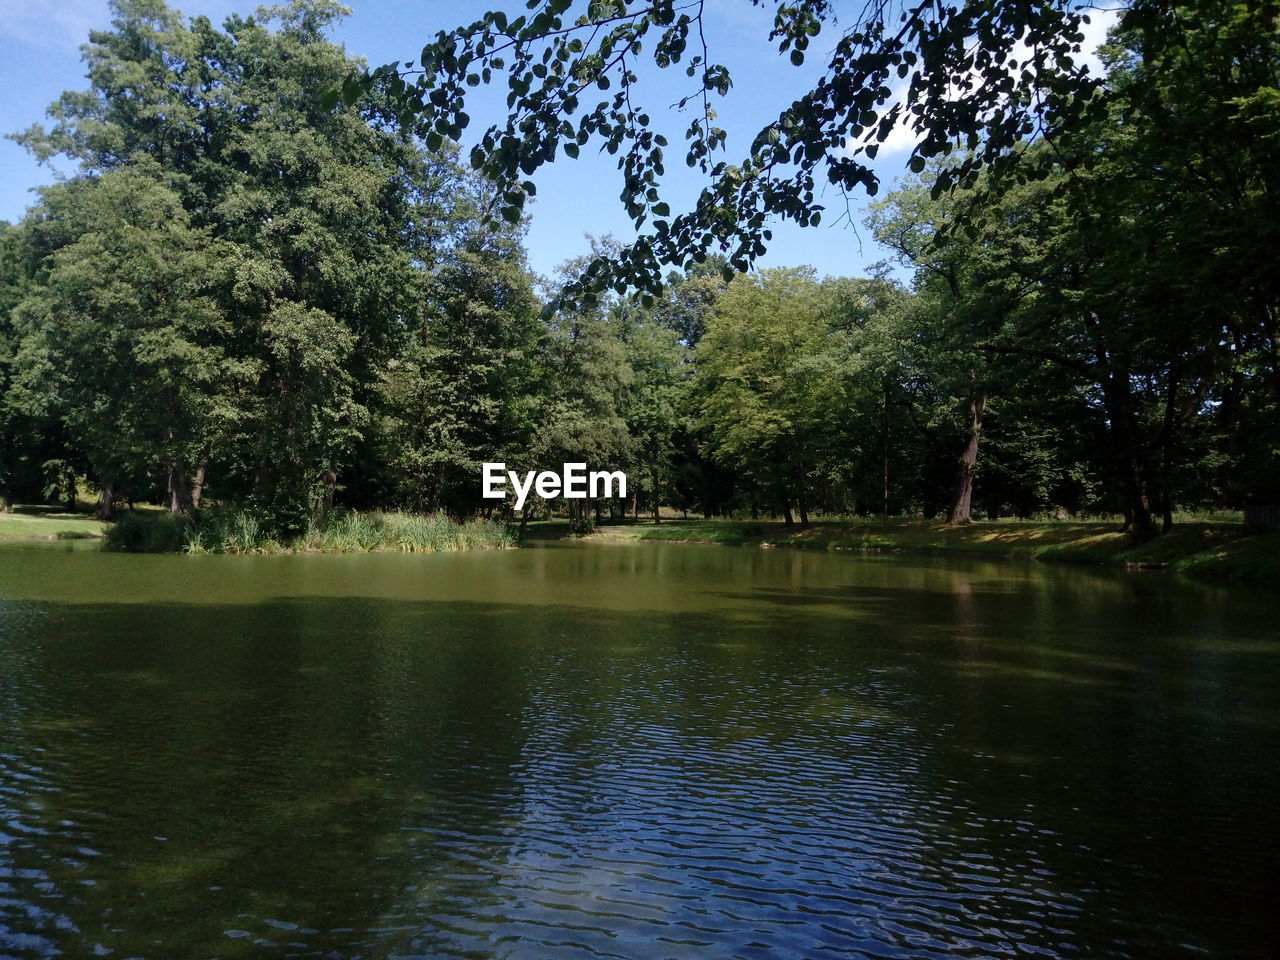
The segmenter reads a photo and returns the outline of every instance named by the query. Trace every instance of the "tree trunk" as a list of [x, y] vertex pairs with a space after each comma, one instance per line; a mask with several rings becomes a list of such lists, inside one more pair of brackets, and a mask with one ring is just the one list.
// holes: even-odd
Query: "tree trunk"
[[1157, 531], [1148, 500], [1136, 465], [1131, 459], [1124, 464], [1124, 482], [1126, 498], [1126, 520], [1121, 532], [1130, 533], [1136, 540], [1146, 540], [1155, 536]]
[[882, 495], [882, 524], [887, 526], [889, 515], [890, 466], [889, 453], [889, 388], [887, 380], [884, 385], [882, 412], [882, 456], [883, 460]]
[[96, 518], [103, 521], [110, 521], [114, 519], [114, 493], [113, 484], [107, 482], [101, 488], [95, 513]]
[[591, 506], [584, 500], [574, 499], [567, 502], [570, 521], [570, 532], [579, 535], [591, 533], [594, 528], [591, 518]]
[[192, 507], [192, 500], [183, 465], [179, 463], [173, 463], [170, 469], [168, 478], [169, 508], [171, 514], [188, 513]]
[[968, 407], [969, 419], [969, 434], [958, 462], [956, 484], [946, 523], [953, 525], [961, 525], [971, 523], [971, 515], [973, 484], [986, 399], [986, 394], [980, 394], [970, 399]]
[[809, 523], [808, 510], [808, 492], [806, 482], [807, 471], [805, 465], [803, 454], [803, 449], [801, 449], [796, 459], [796, 467], [797, 479], [796, 483], [797, 503], [801, 525], [807, 527]]
[[323, 475], [324, 488], [323, 501], [323, 506], [326, 511], [333, 509], [336, 486], [337, 476], [336, 472], [329, 468]]
[[1113, 452], [1124, 490], [1126, 520], [1122, 530], [1139, 540], [1149, 539], [1156, 534], [1156, 527], [1152, 516], [1138, 450], [1138, 430], [1132, 416], [1132, 404], [1126, 378], [1122, 375], [1111, 372], [1104, 384], [1104, 400], [1110, 427], [1109, 431]]
[[14, 504], [13, 494], [11, 490], [5, 489], [2, 495], [2, 507], [0, 507], [0, 512], [7, 514], [12, 512]]
[[202, 461], [198, 467], [193, 488], [191, 500], [193, 509], [199, 510], [201, 504], [206, 474], [206, 464]]
[[786, 526], [794, 526], [795, 522], [792, 511], [791, 505], [789, 501], [784, 503], [784, 518]]

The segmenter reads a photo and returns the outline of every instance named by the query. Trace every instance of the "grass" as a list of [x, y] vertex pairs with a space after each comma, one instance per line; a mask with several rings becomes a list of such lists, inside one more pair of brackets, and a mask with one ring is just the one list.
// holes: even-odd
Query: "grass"
[[1180, 573], [1199, 578], [1217, 580], [1240, 580], [1280, 586], [1280, 532], [1244, 537], [1226, 542], [1202, 552], [1176, 560], [1171, 566]]
[[[955, 554], [1111, 565], [1133, 569], [1168, 569], [1199, 578], [1280, 584], [1280, 534], [1248, 535], [1239, 523], [1198, 521], [1178, 524], [1169, 532], [1139, 545], [1121, 531], [1116, 522], [1030, 521], [981, 521], [962, 527], [950, 527], [937, 521], [896, 519], [885, 525], [875, 520], [817, 522], [808, 527], [790, 526], [777, 522], [672, 519], [657, 526], [641, 522], [613, 522], [602, 526], [586, 540], [687, 542], [818, 550]], [[551, 538], [567, 534], [567, 525], [550, 522], [529, 525], [531, 538]]]
[[[822, 521], [805, 528], [772, 521], [758, 522], [669, 518], [657, 527], [645, 521], [607, 521], [588, 541], [667, 541], [820, 550], [957, 554], [1099, 564], [1140, 569], [1165, 569], [1201, 579], [1243, 581], [1280, 586], [1280, 534], [1249, 534], [1228, 514], [1222, 519], [1200, 518], [1177, 523], [1171, 532], [1138, 545], [1119, 531], [1116, 521], [980, 521], [961, 528], [918, 519]], [[233, 510], [206, 510], [197, 518], [175, 518], [160, 509], [123, 513], [117, 523], [105, 524], [86, 515], [61, 513], [54, 508], [24, 507], [11, 514], [0, 514], [0, 540], [102, 538], [107, 549], [135, 552], [256, 553], [434, 552], [515, 547], [514, 533], [504, 525], [483, 519], [460, 524], [443, 515], [335, 511], [300, 535], [284, 541], [269, 536], [251, 514]], [[569, 535], [567, 520], [531, 521], [526, 532], [529, 539], [559, 539]]]
[[14, 513], [0, 514], [0, 541], [14, 539], [76, 539], [100, 537], [104, 535], [106, 525], [90, 516], [57, 512], [53, 510], [33, 507], [20, 507]]
[[105, 549], [129, 552], [184, 552], [194, 554], [226, 553], [233, 554], [339, 553], [384, 551], [427, 552], [507, 548], [515, 545], [514, 537], [503, 524], [481, 519], [458, 523], [441, 514], [373, 513], [339, 510], [311, 523], [298, 537], [274, 538], [252, 514], [238, 510], [207, 510], [194, 517], [177, 517], [164, 513], [126, 513], [106, 531]]

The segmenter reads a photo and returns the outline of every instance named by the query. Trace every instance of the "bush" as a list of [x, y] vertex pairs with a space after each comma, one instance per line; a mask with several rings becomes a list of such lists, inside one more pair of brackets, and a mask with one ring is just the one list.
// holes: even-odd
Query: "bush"
[[185, 549], [190, 536], [192, 522], [189, 517], [172, 515], [166, 512], [150, 512], [146, 513], [128, 512], [107, 528], [103, 543], [104, 549], [123, 552], [178, 552]]
[[213, 507], [187, 517], [163, 513], [128, 513], [108, 529], [104, 542], [104, 549], [129, 552], [185, 552], [193, 554], [224, 554], [314, 552], [338, 553], [389, 550], [416, 552], [511, 548], [516, 540], [504, 524], [481, 518], [460, 524], [443, 514], [365, 513], [337, 509], [312, 518], [301, 533], [292, 537], [272, 529], [254, 510]]

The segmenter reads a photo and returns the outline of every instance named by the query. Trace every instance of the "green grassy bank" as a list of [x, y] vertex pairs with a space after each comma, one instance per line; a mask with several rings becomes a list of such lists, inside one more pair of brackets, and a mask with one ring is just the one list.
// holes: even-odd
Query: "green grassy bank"
[[[961, 528], [924, 520], [845, 522], [816, 522], [808, 527], [788, 526], [779, 522], [756, 522], [683, 520], [665, 520], [658, 526], [643, 522], [607, 524], [586, 540], [667, 541], [824, 550], [954, 554], [1107, 565], [1137, 569], [1167, 569], [1199, 578], [1280, 584], [1280, 534], [1249, 535], [1239, 523], [1189, 522], [1175, 525], [1173, 531], [1137, 545], [1112, 522], [1024, 521], [977, 522]], [[530, 536], [547, 538], [565, 535], [564, 524], [531, 524]]]
[[48, 508], [29, 507], [13, 513], [0, 513], [0, 542], [7, 540], [33, 540], [74, 539], [102, 537], [107, 525], [88, 516], [61, 512]]
[[175, 517], [160, 509], [146, 509], [122, 513], [115, 523], [105, 523], [84, 515], [57, 512], [48, 508], [26, 507], [17, 512], [0, 515], [0, 542], [100, 538], [105, 549], [128, 552], [239, 553], [326, 553], [379, 551], [426, 552], [506, 548], [515, 546], [515, 538], [504, 525], [483, 519], [458, 523], [443, 515], [338, 511], [310, 524], [302, 534], [284, 539], [270, 535], [250, 513], [227, 509], [206, 510], [194, 517]]
[[174, 516], [164, 512], [139, 512], [125, 514], [116, 522], [107, 526], [104, 542], [105, 549], [129, 552], [183, 552], [193, 554], [224, 553], [238, 554], [335, 553], [387, 551], [400, 552], [437, 552], [485, 549], [502, 549], [515, 546], [515, 538], [503, 524], [479, 518], [459, 523], [442, 514], [425, 515], [394, 512], [335, 511], [311, 522], [302, 533], [287, 538], [270, 534], [253, 514], [236, 509], [205, 510], [194, 516]]
[[[1137, 545], [1112, 522], [1030, 521], [977, 522], [961, 528], [923, 520], [817, 522], [806, 528], [776, 522], [670, 519], [657, 526], [644, 522], [610, 522], [585, 539], [589, 541], [664, 541], [821, 550], [954, 554], [1168, 570], [1202, 579], [1280, 585], [1280, 534], [1249, 535], [1239, 523], [1182, 522], [1169, 533]], [[123, 515], [118, 523], [106, 524], [84, 515], [61, 513], [48, 508], [23, 508], [22, 512], [0, 515], [0, 540], [103, 538], [105, 548], [134, 552], [275, 553], [394, 551], [409, 552], [507, 548], [516, 545], [511, 530], [493, 521], [475, 520], [460, 524], [441, 515], [337, 512], [298, 536], [282, 541], [268, 536], [250, 515], [235, 511], [206, 511], [199, 519], [173, 518], [161, 511], [147, 510]], [[530, 522], [526, 538], [536, 540], [560, 539], [568, 535], [567, 521]]]

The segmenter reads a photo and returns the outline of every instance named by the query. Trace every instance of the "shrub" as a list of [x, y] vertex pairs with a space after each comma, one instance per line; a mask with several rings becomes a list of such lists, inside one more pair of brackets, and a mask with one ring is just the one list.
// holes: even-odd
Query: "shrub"
[[161, 512], [128, 512], [106, 530], [103, 543], [104, 549], [125, 552], [177, 552], [184, 549], [188, 541], [192, 521], [188, 517]]
[[186, 517], [163, 513], [127, 514], [109, 528], [104, 543], [104, 549], [134, 552], [185, 552], [193, 554], [227, 553], [360, 552], [383, 550], [418, 552], [508, 548], [515, 546], [515, 538], [504, 524], [481, 518], [459, 524], [444, 514], [366, 513], [338, 509], [311, 518], [303, 531], [293, 538], [273, 532], [255, 511], [246, 509], [214, 508]]

